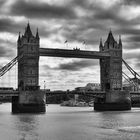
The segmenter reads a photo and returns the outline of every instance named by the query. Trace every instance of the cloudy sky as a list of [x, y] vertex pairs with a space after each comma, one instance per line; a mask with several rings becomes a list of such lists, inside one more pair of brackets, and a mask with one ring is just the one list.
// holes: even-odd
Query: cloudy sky
[[[122, 38], [123, 48], [123, 57], [136, 71], [140, 73], [140, 0], [0, 0], [0, 65], [1, 67], [15, 57], [17, 52], [16, 51], [17, 46], [16, 42], [18, 37], [18, 32], [24, 33], [25, 28], [29, 20], [33, 34], [37, 33], [36, 32], [36, 28], [38, 27], [40, 36], [40, 48], [60, 48], [71, 49], [75, 47], [87, 50], [94, 50], [98, 51], [100, 37], [105, 43], [110, 27], [117, 42], [120, 34]], [[40, 84], [43, 89], [44, 85], [44, 80], [45, 82], [46, 88], [55, 89], [72, 89], [78, 86], [85, 86], [87, 83], [100, 82], [100, 73], [99, 62], [98, 60], [78, 59], [58, 58], [40, 57]], [[16, 80], [15, 73], [17, 75], [16, 65], [7, 77], [11, 77], [14, 82], [10, 82], [6, 83], [7, 81], [11, 81], [11, 79], [4, 81], [6, 78], [2, 77], [1, 80], [2, 80], [1, 85], [3, 86], [5, 85], [16, 86], [17, 82]], [[68, 40], [67, 44], [63, 43]], [[85, 41], [85, 45], [84, 46], [83, 41]]]

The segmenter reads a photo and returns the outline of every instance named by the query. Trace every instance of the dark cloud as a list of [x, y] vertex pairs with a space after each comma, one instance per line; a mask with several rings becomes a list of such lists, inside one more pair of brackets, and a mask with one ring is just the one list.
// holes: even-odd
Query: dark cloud
[[1, 7], [5, 4], [6, 0], [0, 0], [0, 7]]
[[135, 25], [133, 24], [130, 26], [129, 26], [125, 25], [127, 26], [123, 25], [126, 27], [122, 27], [124, 26], [118, 28], [116, 32], [120, 34], [129, 35], [140, 35], [140, 29], [135, 29], [131, 27], [131, 26]]
[[103, 24], [98, 22], [95, 20], [94, 22], [94, 19], [86, 17], [85, 17], [72, 21], [67, 21], [67, 23], [63, 25], [63, 29], [62, 27], [60, 34], [61, 32], [61, 34], [65, 39], [70, 41], [71, 42], [83, 42], [83, 40], [87, 43], [85, 44], [94, 45], [99, 43], [99, 38], [103, 35], [105, 35], [100, 33], [104, 31], [105, 31], [105, 26], [101, 25]]
[[140, 3], [140, 1], [138, 0], [124, 0], [124, 4], [131, 5], [139, 5]]
[[[120, 8], [125, 5], [124, 3], [120, 4], [117, 3], [111, 7], [105, 8], [101, 8], [103, 7], [98, 4], [94, 5], [94, 1], [90, 4], [91, 2], [83, 0], [74, 0], [64, 6], [50, 5], [46, 3], [41, 3], [38, 2], [34, 3], [30, 1], [26, 1], [22, 0], [24, 1], [16, 1], [16, 2], [11, 8], [11, 13], [18, 15], [22, 15], [28, 18], [33, 18], [38, 19], [42, 18], [44, 19], [49, 18], [49, 20], [51, 19], [55, 19], [55, 21], [61, 24], [62, 24], [63, 28], [64, 32], [61, 34], [63, 37], [72, 41], [76, 41], [75, 40], [80, 42], [84, 40], [89, 44], [96, 44], [98, 43], [97, 38], [98, 37], [94, 35], [98, 32], [102, 32], [102, 33], [107, 30], [113, 25], [115, 28], [116, 33], [123, 34], [139, 34], [139, 30], [130, 28], [133, 24], [133, 26], [140, 23], [137, 21], [139, 20], [135, 19], [129, 21], [125, 18], [121, 17], [119, 14]], [[40, 32], [41, 36], [50, 37], [48, 36], [53, 35], [59, 32], [62, 28], [58, 29], [50, 30], [49, 27], [45, 31], [44, 29], [44, 25], [42, 28], [40, 25]], [[75, 12], [74, 12], [77, 7], [82, 7], [83, 12], [86, 12], [85, 9], [90, 13], [89, 17], [87, 13], [87, 16], [81, 17], [76, 16]], [[57, 19], [65, 19], [63, 20], [65, 21], [61, 22]], [[83, 34], [89, 30], [91, 30], [88, 34]], [[94, 36], [92, 38], [91, 31]], [[17, 30], [18, 28], [14, 29]], [[70, 20], [67, 19], [72, 19]], [[53, 23], [52, 26], [54, 25]]]
[[[118, 4], [114, 5], [108, 8], [103, 8], [99, 6], [93, 8], [93, 13], [94, 13], [93, 17], [93, 21], [94, 19], [98, 21], [99, 24], [101, 22], [100, 26], [104, 26], [100, 29], [104, 29], [111, 28], [117, 32], [115, 33], [122, 34], [138, 34], [140, 33], [139, 29], [135, 28], [131, 28], [134, 26], [139, 25], [140, 17], [140, 16], [138, 16], [135, 18], [130, 19], [126, 16], [127, 17], [122, 16], [120, 12], [121, 10], [126, 8], [126, 5], [120, 4]], [[127, 12], [126, 10], [125, 12]], [[98, 28], [98, 25], [97, 26]]]
[[78, 71], [84, 68], [87, 68], [96, 66], [98, 63], [98, 61], [88, 60], [83, 60], [79, 61], [75, 61], [73, 62], [60, 64], [56, 69], [62, 70], [77, 71]]
[[139, 70], [140, 68], [140, 62], [137, 62], [135, 68], [136, 66]]
[[9, 49], [8, 47], [0, 45], [0, 57], [6, 57], [10, 58], [8, 57], [12, 58], [15, 54], [14, 49]]
[[[0, 46], [1, 46], [1, 48], [3, 48], [7, 50], [8, 53], [8, 48], [10, 52], [10, 50], [14, 51], [15, 53], [14, 54], [16, 54], [16, 50], [17, 50], [17, 44], [16, 44], [16, 41], [14, 42], [10, 40], [4, 39], [4, 40], [3, 39], [0, 39], [0, 43], [2, 44]], [[12, 53], [13, 54], [13, 53]], [[15, 56], [15, 55], [14, 56]]]
[[6, 40], [0, 39], [0, 58], [3, 58], [7, 60], [8, 58], [9, 61], [13, 59], [15, 57], [16, 57], [17, 54], [15, 53], [17, 52], [16, 49], [17, 45], [16, 47], [16, 43], [11, 42], [10, 40]]
[[[109, 19], [109, 18], [113, 20], [118, 19], [118, 16], [115, 15], [117, 10], [113, 10], [118, 8], [114, 8], [107, 10], [108, 9], [103, 9], [99, 6], [91, 6], [89, 2], [90, 1], [79, 0], [75, 0], [73, 1], [67, 5], [63, 6], [63, 7], [40, 3], [35, 3], [24, 1], [17, 1], [13, 6], [10, 11], [14, 14], [21, 15], [32, 18], [33, 17], [37, 19], [40, 18], [44, 18], [48, 17], [51, 19], [55, 19], [56, 22], [61, 24], [62, 28], [52, 30], [49, 27], [44, 30], [44, 26], [40, 26], [40, 35], [43, 36], [48, 37], [51, 35], [55, 35], [58, 33], [68, 40], [72, 41], [73, 42], [77, 41], [78, 42], [83, 42], [83, 40], [85, 40], [87, 44], [98, 44], [99, 37], [95, 36], [95, 32], [98, 36], [99, 33], [96, 32], [106, 31], [105, 30], [110, 28], [106, 22], [105, 20]], [[80, 5], [83, 9], [83, 12], [85, 12], [83, 8], [88, 9], [90, 14], [95, 13], [91, 16], [87, 16], [89, 15], [82, 17], [73, 18], [71, 17], [76, 17], [76, 16], [73, 9], [79, 7]], [[67, 19], [67, 17], [72, 20], [65, 20], [61, 22], [57, 19], [59, 18]], [[58, 32], [63, 31], [62, 34]], [[52, 26], [54, 25], [53, 23]]]
[[[24, 34], [25, 26], [26, 28], [27, 24], [21, 21], [20, 22], [16, 22], [13, 17], [13, 20], [12, 18], [8, 18], [4, 17], [6, 18], [0, 18], [0, 32], [8, 32], [16, 35], [18, 39], [18, 33], [21, 32], [21, 34]], [[35, 30], [34, 27], [39, 28], [39, 34], [41, 38], [44, 37], [48, 37], [55, 34], [59, 31], [59, 29], [55, 29], [51, 28], [51, 29], [49, 28], [46, 30], [43, 29], [48, 28], [44, 25], [38, 27], [36, 22], [31, 22], [30, 25], [32, 31], [35, 36], [36, 32], [36, 28]], [[16, 40], [15, 41], [16, 43]]]
[[138, 35], [133, 35], [133, 36], [126, 38], [131, 42], [140, 42], [140, 36]]
[[70, 41], [71, 42], [81, 42], [81, 45], [83, 41], [85, 41], [87, 45], [88, 44], [92, 44], [92, 45], [100, 43], [99, 42], [99, 38], [98, 40], [95, 36], [94, 38], [93, 30], [88, 31], [86, 32], [83, 28], [83, 32], [81, 29], [81, 32], [78, 28], [76, 29], [71, 30], [71, 32], [67, 32], [69, 31], [67, 29], [63, 31], [65, 32], [62, 33], [62, 36], [66, 38], [66, 40]]
[[8, 18], [4, 17], [6, 18], [0, 18], [0, 32], [10, 32], [16, 34], [20, 33], [18, 32], [20, 31], [24, 28], [22, 27], [25, 27], [25, 24], [22, 22], [15, 22], [13, 17], [13, 20], [12, 18]]
[[129, 41], [125, 43], [127, 44], [124, 46], [123, 44], [123, 49], [128, 50], [133, 50], [133, 51], [137, 49], [140, 49], [140, 42]]
[[49, 18], [59, 18], [64, 19], [62, 18], [66, 19], [65, 18], [67, 19], [76, 18], [76, 15], [73, 9], [69, 7], [62, 6], [50, 5], [46, 3], [33, 2], [29, 1], [24, 1], [25, 0], [21, 1], [17, 1], [11, 8], [10, 12], [13, 14], [18, 15], [22, 15], [27, 17], [28, 18], [39, 18], [37, 19], [42, 18], [44, 19]]
[[120, 19], [120, 18], [118, 14], [120, 9], [120, 5], [115, 5], [109, 8], [105, 9], [101, 7], [93, 7], [94, 13], [94, 17], [95, 19], [108, 20], [113, 20]]
[[0, 19], [0, 29], [1, 33], [3, 30], [4, 32], [7, 31], [11, 31], [12, 29], [12, 32], [15, 28], [14, 29], [12, 28], [17, 26], [14, 26], [14, 21], [10, 19], [5, 18], [1, 18], [3, 19]]
[[82, 70], [80, 69], [92, 67], [99, 65], [99, 62], [96, 60], [92, 60], [88, 59], [90, 60], [85, 60], [75, 61], [67, 63], [62, 63], [55, 67], [52, 67], [46, 64], [43, 64], [42, 66], [43, 70], [53, 70], [51, 71], [55, 70], [59, 70], [63, 71], [61, 70], [75, 71]]
[[84, 8], [88, 7], [89, 9], [89, 1], [88, 0], [84, 1], [86, 0], [73, 0], [71, 3], [71, 5], [75, 6], [76, 5]]
[[139, 62], [140, 60], [139, 49], [138, 51], [134, 51], [130, 52], [132, 51], [127, 52], [123, 52], [123, 59], [130, 62], [131, 63], [135, 62]]
[[[18, 15], [22, 15], [28, 18], [33, 18], [38, 19], [43, 18], [43, 19], [47, 18], [51, 19], [55, 19], [54, 23], [52, 23], [52, 27], [53, 27], [55, 23], [59, 23], [62, 27], [53, 29], [48, 26], [40, 25], [39, 30], [40, 36], [43, 37], [48, 37], [52, 35], [53, 36], [55, 35], [62, 36], [66, 39], [71, 41], [72, 42], [83, 42], [84, 39], [87, 44], [91, 44], [93, 45], [98, 44], [98, 41], [101, 36], [104, 36], [104, 34], [111, 26], [115, 27], [115, 29], [112, 28], [116, 33], [121, 34], [140, 34], [139, 30], [130, 28], [133, 24], [133, 26], [139, 23], [138, 22], [138, 21], [134, 19], [134, 20], [127, 22], [129, 21], [124, 18], [120, 17], [120, 15], [118, 15], [120, 9], [122, 5], [118, 4], [114, 5], [111, 7], [107, 8], [103, 8], [99, 5], [94, 5], [89, 3], [89, 1], [79, 0], [73, 0], [72, 2], [64, 6], [51, 5], [42, 3], [36, 3], [25, 1], [17, 1], [11, 8], [11, 13]], [[92, 16], [77, 17], [73, 9], [78, 7], [82, 7], [83, 12], [87, 12], [84, 9], [88, 9], [88, 11], [91, 15]], [[14, 25], [13, 21], [6, 21], [7, 31], [9, 27], [13, 27], [11, 30], [18, 32], [19, 28], [15, 26]], [[57, 18], [63, 19], [63, 22], [59, 21], [59, 19]], [[62, 42], [58, 39], [57, 38], [58, 42]], [[38, 23], [34, 23], [35, 26]], [[11, 26], [9, 25], [7, 24], [11, 24]], [[25, 25], [21, 27], [23, 28]], [[4, 27], [3, 29], [0, 30], [4, 30]], [[67, 20], [70, 19], [72, 20]]]
[[[64, 32], [61, 34], [67, 39], [73, 41], [77, 40], [78, 41], [80, 42], [85, 39], [88, 44], [98, 44], [98, 41], [101, 36], [105, 36], [105, 34], [104, 33], [111, 28], [115, 31], [115, 33], [127, 35], [125, 34], [138, 34], [140, 33], [139, 30], [130, 27], [140, 24], [139, 23], [138, 19], [135, 19], [128, 21], [127, 18], [122, 17], [119, 13], [123, 5], [119, 4], [114, 5], [111, 7], [107, 8], [103, 8], [99, 5], [89, 5], [84, 2], [83, 1], [83, 0], [81, 1], [82, 3], [80, 4], [80, 0], [78, 0], [73, 3], [78, 5], [78, 4], [84, 8], [90, 8], [88, 9], [91, 16], [80, 17], [76, 20], [72, 21], [68, 21], [66, 25], [62, 28], [64, 28]], [[83, 12], [85, 12], [84, 9]]]
[[[91, 28], [94, 30], [96, 29], [101, 30], [102, 33], [110, 28], [116, 32], [117, 34], [121, 34], [128, 35], [128, 34], [133, 35], [138, 35], [140, 34], [140, 30], [136, 28], [133, 28], [134, 26], [139, 25], [140, 20], [140, 16], [138, 16], [135, 18], [129, 19], [126, 13], [126, 17], [122, 16], [120, 12], [123, 9], [127, 8], [125, 4], [123, 2], [121, 3], [115, 3], [117, 4], [110, 6], [112, 7], [104, 8], [99, 5], [91, 5], [90, 4], [89, 9], [92, 14], [92, 16], [86, 18], [86, 20], [84, 20], [87, 24], [89, 26], [85, 26], [85, 30]], [[125, 12], [127, 12], [126, 10]]]

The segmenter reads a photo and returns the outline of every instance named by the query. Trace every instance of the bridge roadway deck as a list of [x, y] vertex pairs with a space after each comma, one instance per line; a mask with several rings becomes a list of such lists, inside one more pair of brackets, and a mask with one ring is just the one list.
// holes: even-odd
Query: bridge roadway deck
[[[82, 92], [84, 91], [80, 92], [82, 91], [78, 91], [72, 90], [74, 91], [54, 91], [46, 92], [46, 95], [52, 95], [67, 94], [73, 94], [86, 95], [97, 96], [104, 97], [105, 95], [105, 91], [94, 91]], [[19, 95], [19, 91], [15, 90], [0, 90], [0, 96], [18, 96]], [[133, 96], [136, 97], [134, 96], [139, 97], [140, 97], [140, 92], [130, 92], [131, 97]]]
[[75, 58], [81, 58], [94, 59], [98, 59], [108, 57], [110, 57], [110, 54], [106, 52], [92, 51], [79, 50], [77, 49], [72, 50], [66, 49], [60, 49], [44, 48], [40, 48], [39, 51], [40, 54], [38, 55], [43, 56], [56, 57], [60, 57]]
[[46, 92], [46, 94], [50, 95], [48, 94], [52, 95], [59, 94], [57, 95], [62, 94], [77, 94], [86, 95], [84, 94], [93, 95], [105, 95], [105, 92], [103, 91], [87, 91], [89, 92], [78, 91], [72, 90], [74, 91], [54, 91]]
[[[76, 91], [72, 90], [74, 91], [67, 91], [69, 92], [65, 91], [54, 91], [46, 92], [47, 95], [52, 95], [67, 94], [76, 94], [89, 96], [96, 97], [105, 97], [105, 91], [85, 91], [87, 92], [81, 91]], [[136, 91], [135, 93], [135, 91], [131, 91], [130, 94], [131, 97], [140, 97], [140, 91]]]
[[4, 96], [2, 97], [8, 96], [12, 96], [10, 97], [14, 96], [18, 96], [19, 95], [19, 91], [13, 90], [0, 90], [0, 96]]

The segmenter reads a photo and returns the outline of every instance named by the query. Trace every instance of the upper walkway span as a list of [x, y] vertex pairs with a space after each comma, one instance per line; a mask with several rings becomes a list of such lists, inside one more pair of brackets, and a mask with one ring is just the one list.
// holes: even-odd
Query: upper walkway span
[[81, 58], [94, 59], [98, 59], [108, 57], [110, 57], [110, 54], [106, 52], [92, 51], [88, 51], [76, 49], [72, 50], [64, 49], [60, 49], [44, 48], [40, 48], [39, 51], [39, 55], [42, 56], [56, 57], [60, 57], [75, 58]]

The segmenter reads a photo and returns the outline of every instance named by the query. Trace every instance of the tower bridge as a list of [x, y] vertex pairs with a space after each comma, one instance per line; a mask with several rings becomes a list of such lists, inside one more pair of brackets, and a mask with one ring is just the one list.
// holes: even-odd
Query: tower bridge
[[45, 112], [45, 91], [40, 90], [39, 81], [39, 56], [56, 57], [78, 58], [95, 59], [99, 59], [100, 63], [100, 71], [101, 91], [106, 94], [103, 101], [98, 97], [94, 105], [94, 110], [127, 110], [131, 109], [131, 105], [129, 93], [126, 91], [122, 91], [122, 42], [120, 37], [118, 42], [115, 40], [111, 31], [109, 33], [107, 39], [103, 45], [102, 40], [100, 40], [99, 51], [88, 51], [77, 49], [72, 50], [64, 49], [41, 48], [40, 47], [40, 38], [37, 30], [35, 37], [32, 33], [29, 23], [28, 24], [23, 35], [19, 35], [17, 42], [17, 57], [0, 70], [0, 76], [2, 76], [18, 62], [18, 96], [12, 96], [12, 113], [27, 112]]

